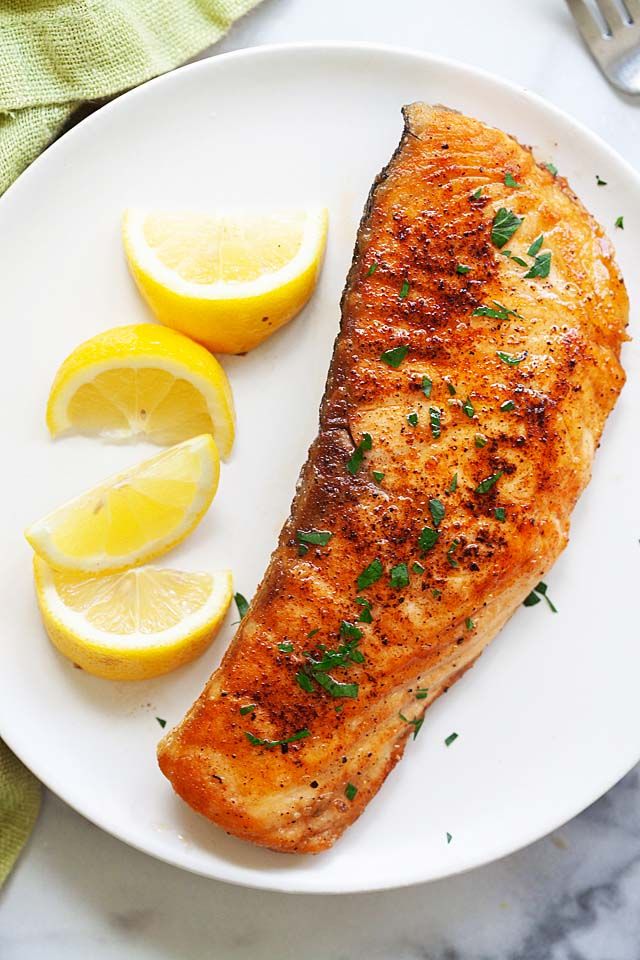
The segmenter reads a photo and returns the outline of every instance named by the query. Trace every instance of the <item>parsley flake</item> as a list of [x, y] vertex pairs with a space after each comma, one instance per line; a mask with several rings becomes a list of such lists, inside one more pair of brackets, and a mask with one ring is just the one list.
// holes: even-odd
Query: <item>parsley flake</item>
[[413, 739], [415, 740], [423, 724], [424, 720], [424, 715], [418, 718], [412, 719], [406, 718], [400, 711], [399, 716], [406, 724], [413, 726]]
[[539, 252], [543, 244], [544, 240], [544, 234], [540, 234], [532, 243], [529, 248], [527, 252], [528, 256], [535, 257]]
[[303, 728], [290, 736], [286, 738], [275, 740], [262, 739], [255, 736], [249, 732], [245, 731], [245, 736], [252, 745], [265, 747], [267, 749], [271, 749], [274, 747], [287, 745], [298, 741], [310, 736], [310, 732], [307, 728]]
[[459, 473], [455, 472], [450, 483], [448, 488], [448, 492], [452, 493], [457, 490], [458, 482], [458, 474]]
[[475, 308], [472, 314], [474, 316], [484, 316], [501, 320], [505, 320], [512, 316], [522, 319], [522, 317], [516, 312], [506, 307], [497, 301], [492, 301], [495, 307], [490, 307], [485, 305]]
[[371, 451], [372, 445], [372, 439], [370, 433], [363, 433], [361, 441], [358, 443], [346, 465], [347, 470], [353, 477], [357, 474], [363, 462], [365, 452]]
[[372, 623], [371, 604], [369, 600], [363, 597], [356, 597], [355, 602], [362, 607], [362, 609], [358, 617], [358, 622], [367, 623]]
[[380, 356], [380, 360], [387, 365], [395, 369], [398, 368], [406, 357], [408, 352], [408, 345], [401, 345], [384, 351]]
[[362, 590], [368, 588], [380, 579], [383, 573], [383, 567], [381, 561], [376, 558], [361, 572], [357, 578], [357, 586], [359, 590]]
[[465, 625], [468, 630], [472, 630], [475, 629], [475, 623], [472, 618], [467, 617], [465, 621]]
[[249, 604], [245, 597], [240, 593], [235, 593], [234, 598], [239, 615], [241, 619], [245, 616], [249, 608]]
[[534, 278], [538, 277], [545, 278], [549, 276], [551, 263], [551, 251], [544, 251], [544, 252], [535, 257], [535, 262], [524, 276], [526, 278]]
[[347, 621], [342, 621], [340, 627], [339, 633], [347, 639], [358, 640], [362, 637], [362, 631], [353, 624]]
[[435, 407], [430, 407], [429, 412], [430, 426], [433, 438], [438, 439], [441, 435], [441, 410]]
[[160, 717], [156, 717], [156, 719], [158, 723], [163, 729], [166, 727], [166, 723], [167, 723], [166, 719]]
[[523, 606], [533, 606], [540, 602], [540, 596], [544, 597], [550, 609], [554, 613], [558, 613], [557, 609], [550, 599], [547, 595], [547, 584], [541, 580], [531, 593], [527, 596], [523, 602]]
[[349, 782], [345, 787], [344, 793], [348, 800], [352, 802], [357, 794], [358, 790], [356, 786]]
[[446, 832], [447, 845], [448, 844], [450, 844], [452, 840], [452, 835], [450, 832]]
[[307, 674], [300, 670], [295, 677], [296, 681], [303, 691], [310, 693], [314, 692], [314, 685], [311, 679]]
[[426, 375], [424, 375], [422, 381], [422, 391], [427, 399], [430, 398], [432, 389], [432, 382], [430, 378]]
[[292, 653], [294, 648], [292, 642], [284, 641], [277, 644], [277, 649], [281, 652], [286, 653]]
[[475, 493], [483, 495], [489, 492], [503, 474], [505, 472], [501, 470], [481, 481], [475, 489]]
[[604, 181], [597, 173], [596, 175], [596, 182], [598, 186], [603, 186], [607, 185], [607, 181]]
[[476, 434], [474, 440], [475, 446], [480, 449], [487, 445], [487, 439], [484, 435], [480, 434]]
[[445, 745], [448, 747], [459, 737], [458, 733], [454, 732], [453, 732], [447, 736], [444, 741]]
[[515, 402], [510, 399], [509, 400], [503, 401], [500, 405], [499, 409], [504, 412], [509, 412], [515, 410]]
[[505, 246], [508, 241], [513, 235], [522, 223], [524, 218], [519, 217], [511, 211], [503, 207], [497, 211], [492, 224], [491, 237], [492, 243], [499, 249]]
[[391, 587], [395, 589], [402, 589], [409, 585], [409, 575], [408, 568], [406, 563], [400, 563], [392, 568], [390, 571], [390, 579]]
[[309, 531], [300, 530], [296, 531], [296, 540], [300, 543], [323, 546], [326, 546], [334, 534], [328, 531], [322, 531], [314, 529], [307, 530]]
[[479, 187], [471, 194], [471, 199], [475, 199], [474, 200], [482, 198], [482, 189], [483, 188]]
[[470, 398], [468, 396], [462, 405], [462, 409], [464, 412], [470, 419], [474, 417], [475, 413], [475, 410], [472, 403]]
[[494, 513], [496, 519], [500, 522], [505, 522], [506, 518], [506, 513], [505, 508], [501, 507], [496, 507]]
[[378, 266], [377, 262], [374, 261], [369, 268], [367, 272], [367, 276], [372, 276], [376, 271]]
[[429, 509], [434, 523], [434, 527], [438, 527], [444, 518], [445, 514], [445, 506], [437, 499], [429, 499]]
[[424, 527], [421, 532], [418, 539], [418, 546], [422, 555], [423, 555], [432, 549], [437, 542], [439, 535], [438, 531], [428, 527]]
[[415, 696], [419, 700], [426, 699], [428, 696], [428, 688], [417, 688]]
[[520, 188], [521, 184], [518, 183], [510, 172], [506, 172], [504, 178], [504, 184], [509, 187], [514, 188]]
[[456, 538], [452, 542], [448, 549], [446, 554], [449, 565], [453, 568], [457, 568], [459, 564], [457, 560], [453, 555], [457, 549], [461, 542]]
[[527, 356], [527, 350], [519, 354], [513, 354], [502, 351], [496, 351], [497, 355], [501, 361], [510, 366], [516, 366], [522, 362]]
[[426, 568], [422, 564], [416, 561], [412, 565], [412, 572], [418, 575], [424, 574]]
[[455, 396], [456, 394], [456, 389], [455, 387], [447, 377], [444, 378], [450, 397], [451, 396]]
[[545, 168], [551, 173], [553, 177], [556, 177], [558, 173], [558, 170], [556, 166], [552, 162], [548, 162], [544, 164]]
[[407, 419], [408, 423], [412, 426], [416, 426], [418, 423], [418, 414], [414, 411], [407, 415]]
[[319, 628], [314, 628], [308, 632], [306, 636], [307, 636], [308, 640], [319, 633]]
[[461, 263], [456, 264], [456, 273], [463, 275], [469, 274], [471, 267]]
[[372, 471], [372, 475], [374, 480], [379, 486], [384, 478], [385, 474], [384, 472], [376, 471]]
[[618, 216], [618, 217], [615, 222], [615, 227], [620, 229], [624, 229], [624, 220], [623, 216]]
[[318, 671], [313, 671], [313, 679], [327, 692], [334, 698], [348, 698], [353, 699], [357, 698], [359, 690], [358, 684], [354, 683], [344, 683], [336, 681], [326, 673]]
[[409, 292], [410, 286], [407, 280], [405, 279], [402, 284], [399, 295], [400, 299], [405, 299]]
[[251, 704], [241, 707], [239, 711], [240, 715], [244, 716], [248, 714], [253, 712], [256, 708], [256, 704]]

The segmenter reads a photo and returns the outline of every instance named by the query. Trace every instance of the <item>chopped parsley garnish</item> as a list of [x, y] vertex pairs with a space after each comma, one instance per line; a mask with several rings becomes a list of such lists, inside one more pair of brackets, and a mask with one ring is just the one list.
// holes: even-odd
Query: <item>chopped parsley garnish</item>
[[457, 490], [458, 482], [458, 474], [459, 473], [455, 472], [451, 480], [448, 488], [448, 492], [452, 493]]
[[555, 177], [557, 176], [558, 170], [556, 166], [551, 162], [548, 162], [544, 164], [545, 168]]
[[506, 518], [506, 513], [505, 508], [501, 507], [496, 507], [494, 513], [496, 519], [500, 522], [505, 522]]
[[436, 588], [433, 588], [431, 592], [432, 592], [432, 594], [435, 599], [439, 599], [442, 595], [442, 591]]
[[445, 506], [437, 499], [429, 499], [429, 509], [434, 523], [434, 527], [438, 527], [444, 518], [445, 514]]
[[465, 621], [465, 625], [468, 630], [473, 630], [475, 627], [475, 623], [472, 618], [467, 617]]
[[475, 414], [475, 410], [471, 401], [468, 396], [462, 405], [462, 409], [468, 418], [473, 418]]
[[489, 307], [485, 305], [475, 308], [472, 315], [475, 316], [484, 316], [501, 320], [505, 320], [512, 316], [518, 317], [519, 319], [523, 318], [516, 312], [506, 307], [497, 301], [493, 300], [494, 307]]
[[413, 739], [415, 740], [423, 724], [424, 720], [424, 716], [418, 718], [412, 719], [406, 718], [400, 711], [399, 716], [406, 724], [413, 726]]
[[491, 242], [499, 249], [505, 246], [508, 241], [520, 226], [524, 218], [519, 217], [511, 211], [505, 208], [500, 208], [495, 215], [492, 226], [491, 235]]
[[363, 462], [365, 452], [371, 451], [372, 445], [372, 439], [370, 433], [363, 433], [361, 441], [357, 444], [351, 457], [347, 462], [346, 467], [347, 471], [353, 476], [357, 474]]
[[306, 692], [310, 693], [314, 691], [314, 686], [312, 681], [308, 675], [302, 671], [299, 671], [296, 675], [295, 679], [300, 687]]
[[423, 555], [434, 547], [437, 542], [439, 535], [438, 531], [428, 527], [424, 527], [421, 532], [418, 539], [418, 545], [420, 550]]
[[372, 276], [375, 272], [376, 271], [378, 266], [377, 262], [373, 262], [369, 268], [367, 272], [367, 276]]
[[429, 410], [430, 426], [433, 438], [438, 439], [441, 434], [441, 410], [435, 407], [430, 407]]
[[518, 183], [510, 172], [505, 173], [504, 181], [505, 185], [512, 188], [520, 188], [521, 184]]
[[455, 387], [448, 378], [444, 378], [450, 396], [455, 396], [456, 394], [456, 389]]
[[428, 698], [428, 688], [417, 688], [416, 693], [416, 699], [420, 700]]
[[347, 621], [342, 621], [340, 627], [340, 635], [341, 635], [348, 639], [355, 640], [359, 640], [362, 636], [362, 631], [353, 624]]
[[292, 642], [284, 641], [277, 644], [277, 649], [281, 652], [286, 653], [292, 653], [294, 648]]
[[623, 216], [618, 216], [618, 217], [615, 222], [615, 227], [622, 229], [624, 229], [624, 220]]
[[319, 628], [314, 628], [307, 633], [307, 638], [311, 638], [319, 633]]
[[607, 181], [604, 181], [597, 173], [596, 175], [596, 182], [598, 186], [602, 186], [607, 185]]
[[391, 587], [395, 589], [402, 589], [409, 585], [409, 575], [408, 568], [406, 563], [400, 563], [390, 569], [390, 579]]
[[532, 592], [527, 596], [523, 602], [523, 605], [527, 607], [535, 605], [540, 602], [540, 596], [544, 597], [550, 609], [554, 613], [558, 613], [557, 609], [550, 599], [547, 594], [547, 584], [541, 580], [536, 586]]
[[410, 286], [407, 280], [404, 280], [401, 287], [399, 295], [400, 299], [406, 298], [410, 290]]
[[393, 368], [398, 368], [407, 355], [408, 351], [408, 345], [401, 345], [396, 347], [388, 349], [381, 354], [380, 360], [387, 365]]
[[508, 256], [516, 263], [520, 266], [524, 267], [528, 267], [527, 262], [520, 257], [507, 252], [503, 251], [503, 255]]
[[383, 573], [383, 567], [381, 561], [376, 558], [361, 572], [357, 578], [357, 586], [359, 590], [362, 590], [368, 588], [380, 579]]
[[249, 608], [249, 604], [245, 597], [240, 593], [235, 593], [234, 598], [239, 615], [241, 619], [245, 616]]
[[406, 419], [411, 426], [416, 426], [418, 423], [418, 414], [414, 411], [409, 414]]
[[253, 712], [256, 708], [256, 704], [249, 704], [241, 707], [239, 712], [243, 716]]
[[484, 435], [480, 434], [476, 434], [474, 440], [475, 446], [480, 449], [487, 445], [487, 439]]
[[504, 412], [512, 412], [515, 408], [515, 402], [510, 399], [509, 400], [503, 401], [500, 405], [499, 409]]
[[448, 747], [458, 738], [458, 734], [455, 732], [453, 732], [445, 738], [444, 742], [447, 747]]
[[356, 786], [349, 782], [345, 787], [344, 793], [347, 798], [350, 802], [354, 800], [355, 796], [357, 795], [358, 789]]
[[482, 196], [482, 189], [483, 188], [479, 187], [471, 194], [471, 199], [480, 199]]
[[253, 746], [260, 746], [271, 749], [277, 746], [284, 746], [298, 741], [310, 736], [310, 732], [307, 728], [303, 728], [290, 736], [286, 738], [275, 740], [262, 739], [255, 736], [249, 732], [245, 731], [245, 736]]
[[334, 698], [357, 698], [359, 690], [358, 684], [338, 682], [326, 673], [313, 671], [313, 679], [327, 692]]
[[475, 494], [487, 494], [503, 474], [504, 471], [501, 470], [486, 478], [479, 483], [475, 490]]
[[535, 262], [524, 276], [526, 278], [534, 278], [538, 277], [545, 278], [549, 276], [551, 263], [551, 251], [544, 251], [544, 252], [535, 257]]
[[497, 355], [501, 361], [510, 366], [516, 366], [522, 362], [527, 356], [527, 350], [519, 354], [513, 354], [502, 351], [496, 351]]
[[430, 378], [426, 375], [424, 375], [422, 381], [422, 391], [426, 398], [430, 398], [432, 389], [432, 382]]
[[449, 565], [453, 568], [460, 566], [457, 560], [453, 555], [456, 550], [460, 544], [460, 542], [456, 537], [452, 542], [448, 549], [446, 554]]
[[412, 565], [412, 572], [418, 575], [424, 574], [426, 568], [422, 564], [415, 560]]
[[384, 472], [377, 471], [373, 471], [372, 474], [373, 478], [376, 483], [377, 484], [381, 484], [382, 480], [383, 480], [385, 475]]
[[532, 243], [529, 248], [527, 252], [529, 257], [535, 257], [539, 252], [541, 248], [544, 241], [544, 234], [540, 234]]
[[358, 617], [358, 622], [367, 623], [372, 623], [371, 604], [369, 600], [363, 597], [356, 597], [355, 602], [362, 607], [362, 609]]
[[447, 845], [448, 844], [450, 844], [452, 840], [452, 835], [450, 832], [446, 832]]
[[328, 531], [323, 531], [312, 529], [307, 531], [299, 530], [296, 533], [296, 540], [300, 543], [315, 545], [326, 546], [334, 534]]
[[456, 264], [456, 273], [463, 275], [470, 273], [471, 268], [470, 266], [460, 263]]
[[159, 724], [163, 730], [166, 726], [166, 722], [167, 723], [166, 719], [160, 717], [156, 717], [156, 719]]

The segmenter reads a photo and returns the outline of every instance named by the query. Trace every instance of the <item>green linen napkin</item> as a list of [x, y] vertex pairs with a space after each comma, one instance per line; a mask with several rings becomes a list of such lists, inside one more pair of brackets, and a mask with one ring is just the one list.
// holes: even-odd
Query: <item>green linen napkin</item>
[[[71, 115], [83, 102], [105, 99], [180, 65], [223, 36], [235, 20], [257, 5], [260, 0], [0, 0], [0, 195], [62, 129]], [[40, 804], [40, 784], [0, 740], [0, 887], [12, 868], [33, 827]]]
[[83, 102], [107, 98], [180, 65], [223, 36], [234, 21], [258, 4], [259, 0], [0, 0], [0, 195], [62, 129], [71, 114]]
[[41, 796], [41, 790], [39, 782], [15, 756], [0, 739], [0, 888], [10, 872], [29, 836], [39, 811]]

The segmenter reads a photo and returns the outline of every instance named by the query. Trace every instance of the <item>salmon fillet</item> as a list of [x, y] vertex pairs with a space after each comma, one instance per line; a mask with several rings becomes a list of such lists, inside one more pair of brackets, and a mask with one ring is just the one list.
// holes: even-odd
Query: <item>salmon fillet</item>
[[625, 381], [619, 358], [629, 309], [626, 293], [609, 241], [563, 180], [535, 161], [530, 151], [502, 132], [442, 107], [414, 104], [404, 109], [405, 127], [399, 147], [369, 195], [342, 301], [342, 318], [320, 413], [320, 429], [302, 471], [292, 509], [261, 585], [221, 665], [181, 724], [160, 742], [159, 767], [186, 803], [233, 835], [280, 851], [317, 852], [328, 848], [362, 812], [403, 753], [408, 738], [419, 730], [426, 709], [468, 669], [557, 558], [567, 542], [570, 513], [588, 478], [604, 424]]

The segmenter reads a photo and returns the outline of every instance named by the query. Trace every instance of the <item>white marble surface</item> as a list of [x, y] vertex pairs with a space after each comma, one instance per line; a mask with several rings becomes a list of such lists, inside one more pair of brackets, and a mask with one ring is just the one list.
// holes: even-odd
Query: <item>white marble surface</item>
[[[43, 812], [27, 850], [0, 897], [0, 960], [116, 960], [300, 960], [353, 960], [587, 960], [636, 960], [640, 955], [640, 783], [637, 769], [600, 801], [557, 834], [492, 866], [438, 883], [390, 893], [339, 897], [296, 897], [246, 890], [191, 876], [130, 849], [93, 827], [51, 795], [46, 797]], [[615, 93], [598, 74], [576, 34], [562, 0], [269, 0], [237, 26], [215, 52], [271, 42], [365, 40], [410, 46], [476, 64], [539, 92], [598, 132], [635, 166], [640, 167], [640, 104]]]

